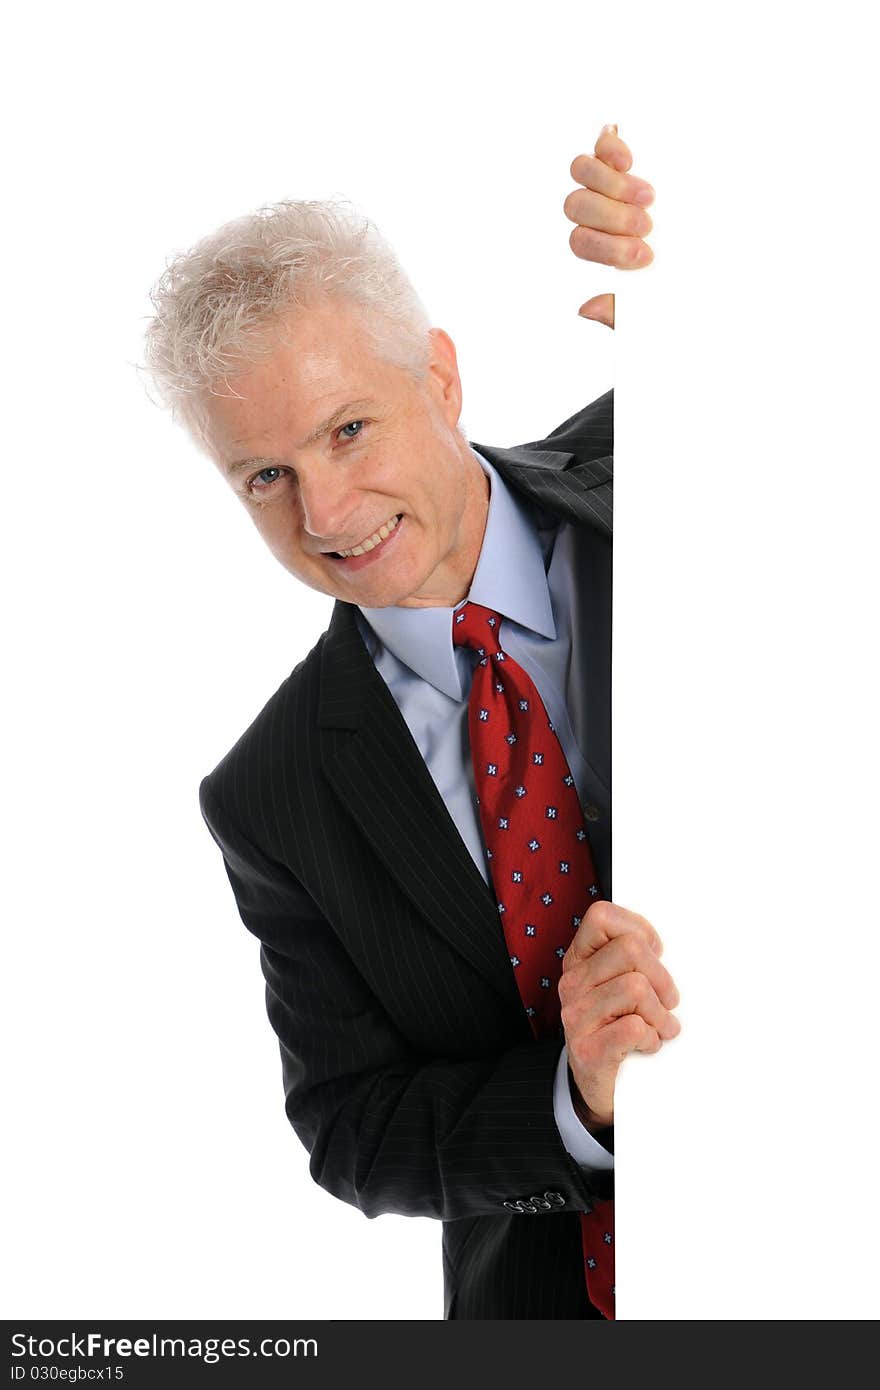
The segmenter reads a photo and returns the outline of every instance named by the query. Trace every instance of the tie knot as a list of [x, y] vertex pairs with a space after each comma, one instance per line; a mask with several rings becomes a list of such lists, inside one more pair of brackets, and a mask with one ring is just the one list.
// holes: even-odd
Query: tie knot
[[500, 614], [481, 605], [468, 601], [459, 609], [453, 611], [452, 632], [454, 646], [465, 646], [475, 649], [480, 654], [493, 655], [500, 650], [499, 633], [501, 618]]

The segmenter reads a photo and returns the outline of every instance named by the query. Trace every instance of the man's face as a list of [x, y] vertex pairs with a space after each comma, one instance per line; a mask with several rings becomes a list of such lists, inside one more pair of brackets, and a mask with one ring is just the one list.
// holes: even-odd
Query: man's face
[[[442, 330], [431, 330], [432, 359], [424, 382], [381, 358], [367, 333], [363, 309], [347, 300], [318, 299], [288, 320], [270, 354], [230, 382], [238, 397], [205, 396], [205, 432], [216, 462], [245, 505], [271, 551], [290, 573], [312, 588], [363, 607], [454, 605], [467, 594], [479, 553], [487, 514], [488, 482], [477, 460], [456, 428], [462, 397], [453, 344]], [[378, 541], [369, 551], [340, 559], [336, 553]], [[383, 540], [375, 534], [391, 527]]]

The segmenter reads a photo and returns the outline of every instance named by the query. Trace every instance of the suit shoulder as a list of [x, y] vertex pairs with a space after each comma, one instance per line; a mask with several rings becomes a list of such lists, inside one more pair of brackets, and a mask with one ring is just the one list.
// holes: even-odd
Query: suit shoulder
[[199, 798], [204, 816], [206, 803], [212, 798], [231, 811], [249, 794], [249, 790], [268, 783], [273, 768], [277, 768], [282, 759], [307, 757], [313, 742], [310, 732], [316, 721], [318, 682], [322, 650], [327, 634], [326, 631], [281, 684], [229, 750], [202, 780], [199, 789]]
[[519, 447], [539, 450], [543, 448], [554, 450], [563, 450], [573, 453], [579, 460], [590, 461], [613, 454], [613, 389], [608, 391], [569, 417], [542, 439], [530, 442]]

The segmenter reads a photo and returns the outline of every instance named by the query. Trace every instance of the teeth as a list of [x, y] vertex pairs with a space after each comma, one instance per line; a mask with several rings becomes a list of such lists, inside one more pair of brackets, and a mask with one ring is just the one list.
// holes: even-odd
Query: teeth
[[376, 532], [352, 549], [337, 552], [343, 557], [358, 556], [368, 552], [381, 543], [397, 526], [399, 519], [396, 515], [391, 518]]

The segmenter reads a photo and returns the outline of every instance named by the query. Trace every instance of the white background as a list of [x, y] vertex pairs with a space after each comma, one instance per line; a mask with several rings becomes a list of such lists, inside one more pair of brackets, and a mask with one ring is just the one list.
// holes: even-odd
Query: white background
[[[655, 921], [682, 992], [682, 1037], [660, 1056], [628, 1063], [618, 1095], [618, 1285], [622, 1319], [876, 1317], [877, 838], [875, 353], [877, 185], [867, 37], [854, 4], [765, 6], [498, 4], [281, 6], [254, 0], [249, 5], [47, 6], [9, 31], [4, 279], [6, 674], [4, 1051], [9, 1068], [5, 1316], [438, 1318], [443, 1315], [438, 1225], [389, 1215], [370, 1222], [311, 1183], [306, 1154], [284, 1118], [277, 1044], [265, 1017], [257, 943], [240, 924], [218, 853], [199, 817], [196, 787], [326, 626], [332, 601], [298, 586], [272, 559], [211, 467], [148, 399], [136, 369], [150, 288], [169, 256], [228, 218], [273, 199], [346, 193], [393, 241], [435, 320], [458, 344], [469, 438], [500, 446], [538, 437], [614, 383], [618, 387], [615, 570], [615, 897]], [[613, 120], [656, 190], [653, 268], [625, 276], [576, 261], [567, 245], [568, 165]], [[582, 300], [611, 287], [619, 294], [617, 335], [576, 316]]]

